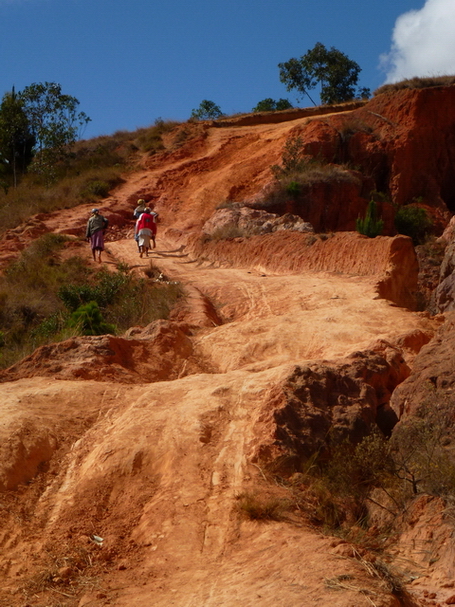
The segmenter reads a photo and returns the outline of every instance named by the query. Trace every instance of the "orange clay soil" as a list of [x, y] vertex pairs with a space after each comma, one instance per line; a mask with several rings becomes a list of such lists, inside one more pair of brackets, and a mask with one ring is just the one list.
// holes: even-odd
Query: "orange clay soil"
[[[199, 226], [233, 185], [264, 182], [266, 167], [276, 161], [292, 123], [239, 128], [212, 129], [192, 156], [161, 161], [136, 173], [99, 207], [106, 215], [130, 211], [138, 196], [158, 188], [162, 199], [157, 205], [161, 218], [153, 261], [167, 280], [181, 282], [189, 297], [174, 319], [193, 343], [192, 366], [178, 358], [179, 369], [172, 379], [149, 382], [144, 375], [132, 381], [108, 381], [102, 372], [97, 378], [94, 358], [91, 379], [67, 379], [65, 359], [35, 363], [0, 384], [0, 514], [0, 606], [5, 607], [83, 606], [138, 607], [326, 607], [391, 607], [403, 604], [350, 545], [313, 527], [296, 506], [289, 506], [282, 521], [259, 522], [248, 520], [238, 508], [240, 494], [246, 491], [288, 498], [282, 487], [264, 480], [263, 472], [250, 460], [254, 447], [270, 437], [258, 435], [258, 417], [271, 391], [296, 365], [315, 360], [340, 360], [354, 352], [383, 343], [399, 344], [409, 365], [423, 341], [428, 340], [438, 324], [421, 313], [413, 312], [378, 297], [377, 285], [387, 272], [390, 239], [377, 239], [377, 248], [385, 259], [366, 270], [374, 251], [366, 252], [361, 272], [339, 255], [340, 269], [332, 259], [326, 271], [261, 262], [259, 253], [250, 252], [244, 263], [227, 263], [219, 251], [206, 260], [194, 256], [186, 239], [193, 226]], [[125, 221], [107, 242], [104, 263], [110, 268], [123, 261], [140, 273], [150, 262], [139, 258], [132, 235], [133, 219]], [[34, 219], [39, 231], [83, 232], [89, 205]], [[27, 244], [33, 222], [3, 242], [4, 260], [13, 254], [12, 243]], [[75, 243], [74, 247], [93, 264], [87, 243]], [[151, 358], [163, 355], [158, 349], [143, 355]], [[412, 565], [406, 564], [406, 581], [411, 580]], [[352, 234], [353, 248], [359, 236]]]

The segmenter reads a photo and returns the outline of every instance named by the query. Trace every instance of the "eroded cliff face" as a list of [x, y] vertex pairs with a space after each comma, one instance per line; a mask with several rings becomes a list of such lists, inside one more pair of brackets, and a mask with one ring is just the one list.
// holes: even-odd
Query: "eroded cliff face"
[[[429, 355], [436, 367], [445, 359], [450, 377], [450, 318], [415, 311], [418, 265], [411, 239], [399, 235], [370, 239], [348, 231], [319, 235], [323, 217], [335, 229], [349, 230], [370, 189], [390, 188], [395, 203], [421, 195], [445, 217], [452, 203], [444, 184], [450, 173], [450, 136], [431, 130], [423, 109], [452, 98], [452, 88], [429, 93], [412, 91], [359, 104], [340, 115], [294, 116], [288, 121], [196, 125], [189, 142], [150, 160], [99, 206], [111, 220], [106, 259], [107, 268], [123, 262], [143, 275], [150, 261], [138, 258], [132, 234], [132, 208], [139, 196], [153, 202], [160, 215], [157, 244], [151, 258], [165, 280], [179, 281], [187, 296], [168, 320], [132, 328], [123, 336], [82, 337], [43, 347], [0, 375], [0, 505], [5, 515], [0, 534], [0, 601], [5, 607], [84, 606], [182, 607], [201, 605], [205, 607], [333, 605], [351, 607], [370, 597], [376, 606], [427, 605], [430, 589], [436, 604], [450, 599], [454, 592], [448, 557], [452, 548], [448, 519], [441, 501], [417, 502], [407, 520], [404, 537], [379, 553], [402, 580], [404, 590], [399, 594], [376, 566], [377, 554], [356, 544], [324, 536], [310, 524], [315, 519], [290, 498], [287, 489], [267, 476], [272, 469], [290, 477], [315, 453], [330, 449], [333, 440], [358, 440], [375, 428], [388, 436], [406, 408], [400, 404], [421, 380], [440, 376], [438, 371], [421, 372]], [[256, 199], [271, 183], [270, 165], [279, 163], [285, 140], [296, 133], [304, 133], [307, 147], [340, 161], [348, 155], [370, 168], [367, 178], [358, 179], [355, 192], [334, 184], [310, 200], [316, 207], [314, 233], [295, 220], [287, 223], [268, 217], [280, 229], [262, 235], [217, 240], [201, 231], [221, 203]], [[51, 231], [82, 235], [89, 206], [38, 216], [6, 235], [0, 244], [0, 258], [4, 264], [40, 234]], [[238, 502], [244, 493], [281, 500], [287, 506], [282, 520], [263, 523], [246, 518]], [[417, 559], [408, 542], [418, 541], [434, 523], [445, 525], [432, 548], [444, 557], [445, 569], [436, 576], [432, 559]], [[417, 187], [401, 173], [413, 174], [412, 160], [424, 135], [438, 141], [441, 163], [428, 162]], [[85, 244], [72, 239], [67, 249], [91, 261]], [[352, 133], [345, 126], [350, 119], [357, 126]], [[447, 111], [447, 131], [454, 117]]]
[[415, 90], [406, 90], [378, 95], [367, 103], [352, 111], [312, 118], [295, 126], [290, 133], [303, 139], [305, 152], [310, 156], [345, 167], [348, 174], [308, 185], [300, 195], [272, 209], [298, 214], [313, 225], [316, 231], [354, 230], [357, 216], [363, 216], [372, 191], [381, 193], [378, 203], [387, 234], [395, 234], [393, 222], [396, 207], [412, 203], [423, 205], [432, 214], [436, 231], [441, 233], [455, 208], [455, 197], [453, 185], [455, 160], [455, 86]]

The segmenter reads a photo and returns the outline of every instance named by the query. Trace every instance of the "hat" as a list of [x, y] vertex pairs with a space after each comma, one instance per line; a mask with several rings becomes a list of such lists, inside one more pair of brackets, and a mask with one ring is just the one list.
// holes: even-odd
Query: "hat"
[[146, 209], [145, 207], [145, 212], [148, 213], [152, 212], [151, 211], [151, 210], [148, 206]]
[[144, 199], [140, 199], [137, 201], [138, 205], [145, 204], [145, 200]]
[[91, 211], [92, 214], [95, 214], [99, 212], [99, 209], [95, 208], [94, 207]]

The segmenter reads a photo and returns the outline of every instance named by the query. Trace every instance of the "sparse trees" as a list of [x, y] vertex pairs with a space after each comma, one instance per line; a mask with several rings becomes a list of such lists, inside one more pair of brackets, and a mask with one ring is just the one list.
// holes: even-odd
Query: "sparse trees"
[[346, 55], [332, 46], [329, 50], [322, 44], [318, 42], [315, 46], [299, 59], [293, 58], [286, 62], [278, 65], [280, 72], [280, 81], [286, 85], [288, 90], [296, 89], [300, 94], [308, 96], [315, 106], [315, 103], [307, 91], [313, 89], [320, 83], [320, 98], [322, 103], [327, 104], [347, 101], [357, 96], [361, 98], [369, 98], [369, 89], [363, 88], [356, 91], [359, 74], [361, 70], [360, 66]]
[[61, 93], [61, 84], [45, 82], [32, 84], [26, 87], [19, 95], [23, 103], [24, 110], [35, 138], [38, 152], [48, 149], [59, 150], [75, 142], [78, 138], [81, 130], [91, 119], [83, 112], [76, 112], [79, 102], [75, 97]]
[[251, 110], [254, 112], [273, 111], [277, 111], [289, 109], [293, 107], [289, 100], [281, 98], [277, 101], [271, 98], [267, 98], [261, 101]]
[[23, 102], [18, 96], [13, 87], [12, 91], [5, 94], [0, 105], [0, 160], [2, 179], [2, 185], [6, 191], [11, 184], [16, 187], [19, 175], [25, 172], [28, 165], [31, 161], [33, 156], [33, 148], [35, 144], [35, 139], [31, 132], [29, 123], [23, 107]]
[[45, 82], [28, 85], [19, 95], [20, 99], [32, 133], [35, 138], [35, 156], [33, 167], [36, 172], [44, 175], [47, 181], [53, 181], [56, 163], [65, 158], [68, 147], [80, 137], [81, 131], [91, 119], [83, 112], [77, 112], [79, 102], [75, 97], [61, 93], [61, 84]]
[[204, 99], [202, 101], [197, 109], [193, 109], [191, 114], [191, 118], [197, 120], [206, 120], [215, 119], [224, 116], [219, 106], [212, 101]]

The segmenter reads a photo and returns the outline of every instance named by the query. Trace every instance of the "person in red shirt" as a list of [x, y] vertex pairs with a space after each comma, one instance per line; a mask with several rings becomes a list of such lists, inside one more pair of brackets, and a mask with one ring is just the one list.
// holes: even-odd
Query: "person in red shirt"
[[156, 220], [157, 214], [151, 211], [150, 207], [147, 207], [136, 222], [135, 229], [135, 239], [137, 236], [140, 256], [142, 259], [144, 252], [148, 257], [148, 251], [149, 251], [151, 242], [153, 242], [153, 248], [156, 247], [155, 239], [157, 230]]

